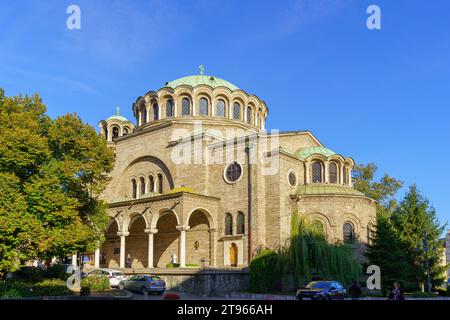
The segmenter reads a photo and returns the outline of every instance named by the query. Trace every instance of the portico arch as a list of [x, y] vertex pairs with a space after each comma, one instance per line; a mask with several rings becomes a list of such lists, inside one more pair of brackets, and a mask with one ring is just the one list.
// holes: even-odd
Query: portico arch
[[154, 237], [154, 265], [159, 268], [165, 268], [167, 264], [172, 261], [172, 255], [176, 253], [179, 263], [179, 238], [180, 232], [176, 229], [179, 224], [179, 219], [175, 211], [166, 209], [167, 210], [162, 210], [156, 214], [151, 224], [153, 229], [157, 229], [158, 230]]
[[126, 267], [139, 268], [146, 267], [148, 259], [148, 236], [145, 232], [147, 225], [146, 221], [144, 216], [140, 214], [135, 214], [130, 221], [128, 228], [129, 235], [127, 236], [126, 251]]
[[187, 221], [189, 228], [186, 235], [186, 244], [187, 252], [191, 252], [186, 257], [186, 263], [201, 266], [201, 259], [207, 259], [211, 261], [211, 247], [212, 245], [210, 235], [210, 231], [214, 226], [214, 222], [210, 213], [206, 209], [196, 208], [188, 215]]
[[106, 229], [105, 236], [105, 240], [101, 247], [100, 266], [105, 267], [115, 268], [119, 267], [120, 251], [120, 237], [116, 234], [119, 230], [119, 225], [116, 219], [112, 218], [109, 223]]

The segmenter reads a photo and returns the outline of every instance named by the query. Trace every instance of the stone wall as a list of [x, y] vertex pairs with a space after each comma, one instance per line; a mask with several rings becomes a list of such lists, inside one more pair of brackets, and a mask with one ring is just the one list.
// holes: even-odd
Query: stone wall
[[[243, 291], [249, 289], [249, 277], [247, 269], [181, 269], [158, 269], [151, 269], [151, 274], [161, 277], [166, 283], [166, 289], [172, 291], [176, 291], [199, 294], [209, 296], [220, 296], [235, 291]], [[124, 274], [143, 273], [149, 273], [149, 269], [124, 269]]]

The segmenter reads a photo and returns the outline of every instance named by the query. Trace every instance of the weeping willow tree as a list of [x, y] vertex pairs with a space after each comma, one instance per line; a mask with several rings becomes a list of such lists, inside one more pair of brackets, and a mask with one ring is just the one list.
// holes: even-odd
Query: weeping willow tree
[[280, 279], [286, 274], [293, 274], [297, 288], [309, 282], [315, 277], [324, 279], [340, 281], [347, 287], [354, 280], [360, 280], [362, 277], [362, 269], [360, 264], [356, 259], [351, 249], [348, 245], [339, 243], [332, 244], [328, 242], [320, 226], [310, 222], [305, 218], [300, 218], [297, 214], [293, 214], [291, 224], [291, 240], [289, 246], [275, 251], [265, 250], [257, 257], [252, 262], [250, 266], [250, 289], [255, 292], [264, 292], [273, 291], [279, 289]]

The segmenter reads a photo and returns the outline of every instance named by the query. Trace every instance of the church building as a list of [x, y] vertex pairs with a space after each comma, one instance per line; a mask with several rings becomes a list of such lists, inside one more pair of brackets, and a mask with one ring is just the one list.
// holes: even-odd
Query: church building
[[187, 76], [166, 83], [158, 90], [148, 92], [137, 98], [132, 108], [135, 119], [131, 121], [120, 115], [119, 109], [114, 115], [99, 123], [101, 133], [115, 153], [115, 162], [110, 182], [101, 197], [108, 203], [108, 214], [111, 219], [106, 232], [106, 240], [96, 252], [97, 266], [116, 268], [165, 268], [169, 267], [192, 268], [203, 267], [216, 268], [245, 267], [259, 251], [266, 248], [275, 249], [288, 245], [291, 234], [291, 215], [296, 214], [306, 217], [320, 228], [331, 242], [347, 242], [359, 252], [369, 240], [371, 231], [375, 225], [375, 202], [352, 187], [352, 169], [355, 164], [352, 158], [335, 152], [326, 147], [309, 131], [267, 131], [265, 126], [270, 107], [260, 98], [219, 77], [205, 75], [202, 70], [199, 75]]

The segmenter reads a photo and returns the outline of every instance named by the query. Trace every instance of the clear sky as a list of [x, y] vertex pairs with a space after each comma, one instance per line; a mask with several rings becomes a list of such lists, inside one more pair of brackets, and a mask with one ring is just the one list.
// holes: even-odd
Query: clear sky
[[[198, 73], [198, 65], [204, 64], [206, 74], [221, 77], [266, 101], [269, 108], [267, 127], [283, 130], [311, 130], [322, 143], [336, 152], [354, 158], [357, 163], [375, 162], [378, 166], [380, 175], [385, 172], [404, 181], [406, 186], [414, 182], [434, 205], [442, 222], [450, 221], [450, 172], [448, 162], [450, 155], [450, 1], [446, 0], [389, 0], [324, 0], [248, 1], [214, 0], [106, 1], [84, 0], [10, 1], [2, 0], [0, 15], [0, 85], [8, 95], [40, 93], [52, 117], [69, 112], [76, 112], [87, 122], [97, 127], [99, 121], [113, 114], [119, 105], [123, 115], [133, 120], [131, 106], [137, 97], [163, 86], [165, 82], [184, 76]], [[66, 28], [67, 8], [71, 3], [81, 7], [81, 30], [70, 30]], [[366, 26], [367, 8], [372, 3], [381, 7], [381, 30], [369, 30]]]

